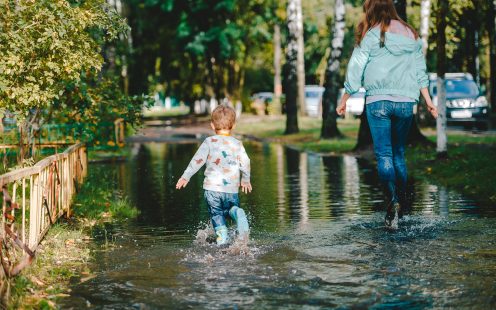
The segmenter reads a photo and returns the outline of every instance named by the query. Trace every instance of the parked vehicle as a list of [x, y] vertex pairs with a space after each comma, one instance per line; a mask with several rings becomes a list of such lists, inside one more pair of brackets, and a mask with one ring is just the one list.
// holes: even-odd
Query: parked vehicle
[[12, 115], [12, 113], [8, 111], [4, 111], [4, 113], [3, 118], [0, 119], [1, 125], [0, 123], [0, 127], [2, 127], [5, 132], [17, 127], [17, 123], [13, 113]]
[[256, 93], [251, 96], [251, 103], [250, 105], [253, 110], [259, 115], [264, 115], [268, 114], [268, 110], [267, 109], [269, 104], [272, 102], [274, 94], [271, 92], [258, 92], [260, 93]]
[[[487, 129], [489, 124], [489, 110], [487, 98], [481, 92], [470, 73], [448, 73], [445, 75], [446, 95], [446, 112], [448, 124], [459, 124], [470, 127], [474, 126], [480, 129]], [[437, 76], [434, 72], [429, 75], [429, 91], [433, 99], [433, 103], [437, 106]]]
[[305, 104], [306, 114], [311, 117], [320, 117], [322, 113], [322, 99], [325, 88], [317, 85], [305, 85]]
[[[366, 91], [364, 88], [360, 88], [359, 91], [354, 94], [350, 96], [346, 103], [346, 115], [355, 117], [359, 117], [363, 112], [365, 104], [365, 95]], [[339, 105], [341, 99], [344, 94], [345, 90], [344, 88], [340, 88], [337, 104]]]

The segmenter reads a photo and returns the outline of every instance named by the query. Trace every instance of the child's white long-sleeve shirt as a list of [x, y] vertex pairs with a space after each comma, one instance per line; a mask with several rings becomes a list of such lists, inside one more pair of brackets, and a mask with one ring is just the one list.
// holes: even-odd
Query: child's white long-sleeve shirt
[[238, 193], [240, 185], [240, 172], [241, 174], [241, 182], [246, 183], [250, 182], [250, 160], [243, 146], [242, 142], [230, 136], [215, 135], [205, 139], [184, 172], [182, 178], [188, 180], [206, 163], [205, 177], [203, 185], [203, 189], [214, 191], [229, 193]]

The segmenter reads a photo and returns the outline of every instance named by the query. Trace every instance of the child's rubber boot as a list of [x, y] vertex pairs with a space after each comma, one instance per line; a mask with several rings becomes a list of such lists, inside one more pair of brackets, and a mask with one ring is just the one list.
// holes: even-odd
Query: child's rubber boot
[[247, 237], [249, 234], [249, 227], [246, 215], [243, 209], [236, 206], [233, 206], [229, 211], [229, 215], [236, 221], [238, 234], [241, 238]]
[[217, 245], [224, 245], [228, 243], [229, 242], [228, 231], [227, 227], [224, 225], [215, 228], [216, 237], [216, 241]]

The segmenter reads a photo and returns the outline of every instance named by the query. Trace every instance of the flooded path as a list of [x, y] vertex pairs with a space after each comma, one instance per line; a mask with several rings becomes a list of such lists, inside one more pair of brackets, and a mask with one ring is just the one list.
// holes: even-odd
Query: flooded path
[[384, 213], [381, 193], [374, 167], [368, 162], [348, 156], [338, 157], [321, 157], [297, 152], [279, 145], [247, 144], [247, 150], [251, 158], [253, 193], [248, 195], [241, 194], [241, 205], [248, 212], [252, 235], [248, 246], [237, 245], [221, 250], [205, 242], [203, 233], [208, 230], [208, 216], [202, 190], [202, 174], [194, 176], [186, 190], [176, 191], [174, 186], [198, 145], [149, 143], [136, 146], [128, 163], [90, 165], [90, 182], [112, 182], [116, 191], [125, 192], [142, 213], [136, 220], [110, 225], [95, 232], [94, 261], [90, 267], [97, 277], [83, 283], [75, 279], [70, 296], [59, 301], [63, 308], [128, 309], [250, 309], [406, 308], [415, 309], [448, 307], [489, 309], [496, 306], [496, 213], [493, 205], [475, 202], [439, 186], [418, 182], [412, 184], [415, 195], [413, 209], [403, 219], [397, 232], [387, 232], [383, 226]]

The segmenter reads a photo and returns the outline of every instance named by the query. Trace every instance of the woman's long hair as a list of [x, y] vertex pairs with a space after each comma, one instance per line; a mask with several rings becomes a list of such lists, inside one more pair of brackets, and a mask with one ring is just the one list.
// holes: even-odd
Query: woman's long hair
[[355, 37], [356, 45], [359, 46], [363, 38], [369, 29], [376, 26], [380, 26], [381, 36], [380, 44], [383, 48], [385, 39], [385, 32], [388, 30], [391, 20], [397, 20], [413, 32], [416, 40], [418, 38], [418, 34], [415, 29], [401, 19], [396, 10], [392, 0], [366, 0], [363, 6], [364, 15], [355, 32]]

